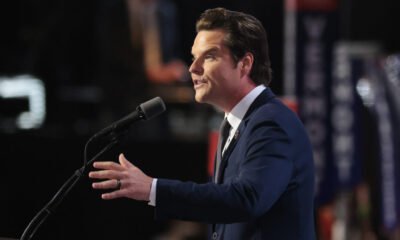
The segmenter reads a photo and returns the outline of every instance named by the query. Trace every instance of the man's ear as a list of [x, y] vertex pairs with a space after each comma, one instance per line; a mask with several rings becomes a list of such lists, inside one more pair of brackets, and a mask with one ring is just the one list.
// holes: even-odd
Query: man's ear
[[241, 75], [242, 77], [246, 75], [250, 75], [251, 70], [254, 62], [254, 58], [253, 54], [248, 52], [244, 56], [239, 62], [239, 66], [241, 71]]

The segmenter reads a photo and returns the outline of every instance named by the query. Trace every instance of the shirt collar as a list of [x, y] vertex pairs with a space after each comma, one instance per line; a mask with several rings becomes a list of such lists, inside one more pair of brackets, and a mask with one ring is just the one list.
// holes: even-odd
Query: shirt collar
[[245, 97], [241, 99], [239, 103], [235, 105], [235, 106], [231, 111], [231, 112], [225, 114], [227, 120], [233, 129], [237, 129], [246, 113], [250, 106], [263, 90], [267, 88], [263, 85], [259, 85], [248, 93]]

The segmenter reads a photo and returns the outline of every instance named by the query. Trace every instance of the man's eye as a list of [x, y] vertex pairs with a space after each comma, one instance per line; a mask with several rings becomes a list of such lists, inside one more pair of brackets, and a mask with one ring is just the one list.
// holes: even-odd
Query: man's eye
[[207, 54], [206, 56], [205, 54], [205, 59], [210, 59], [208, 60], [212, 59], [210, 60], [215, 59], [215, 56], [212, 54]]

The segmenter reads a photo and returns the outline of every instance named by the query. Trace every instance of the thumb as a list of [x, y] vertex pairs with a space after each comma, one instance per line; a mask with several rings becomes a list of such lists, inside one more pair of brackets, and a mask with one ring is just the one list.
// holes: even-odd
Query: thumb
[[120, 164], [124, 167], [134, 167], [134, 165], [126, 159], [126, 158], [122, 152], [119, 156], [119, 160]]

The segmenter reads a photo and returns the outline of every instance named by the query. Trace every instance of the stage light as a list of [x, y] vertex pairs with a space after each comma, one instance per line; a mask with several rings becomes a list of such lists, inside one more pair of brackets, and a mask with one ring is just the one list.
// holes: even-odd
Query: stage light
[[17, 128], [22, 129], [31, 129], [40, 128], [43, 124], [45, 119], [46, 113], [46, 106], [45, 87], [42, 81], [32, 76], [28, 75], [19, 75], [21, 76], [9, 77], [0, 77], [0, 97], [6, 99], [28, 99], [28, 110], [20, 113], [15, 120]]

